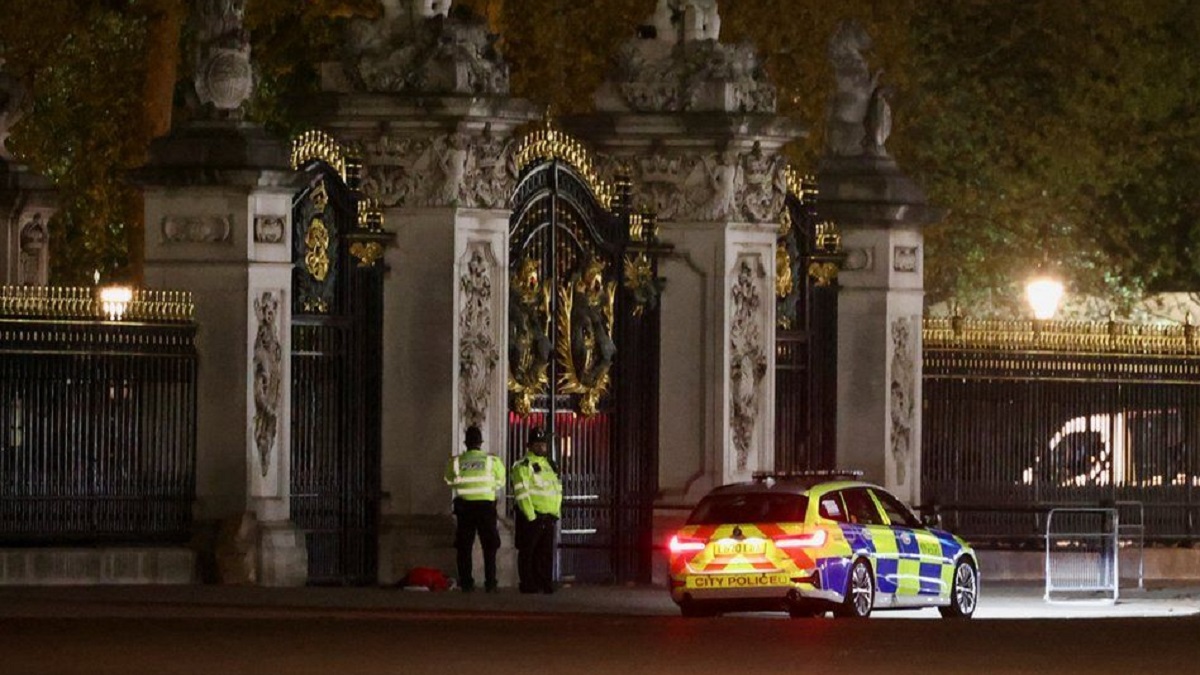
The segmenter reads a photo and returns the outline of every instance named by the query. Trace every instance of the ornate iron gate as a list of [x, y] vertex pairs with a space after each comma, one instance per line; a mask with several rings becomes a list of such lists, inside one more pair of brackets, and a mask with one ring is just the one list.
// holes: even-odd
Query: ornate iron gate
[[788, 188], [777, 245], [776, 416], [776, 469], [789, 471], [834, 469], [836, 461], [837, 300], [836, 277], [841, 258], [839, 236], [831, 223], [819, 221], [816, 208], [816, 192], [812, 178], [801, 179], [789, 169], [787, 176]]
[[582, 581], [649, 581], [653, 500], [657, 490], [657, 436], [659, 331], [657, 253], [664, 248], [656, 243], [652, 217], [631, 210], [628, 181], [619, 181], [616, 191], [597, 179], [586, 152], [570, 138], [547, 126], [526, 137], [517, 155], [520, 171], [510, 228], [509, 373], [510, 407], [508, 446], [510, 464], [523, 454], [528, 429], [541, 425], [554, 435], [553, 453], [565, 486], [560, 546], [560, 577]]
[[304, 171], [309, 180], [293, 201], [292, 409], [291, 512], [294, 523], [306, 533], [310, 584], [374, 584], [377, 578], [378, 503], [380, 492], [380, 443], [382, 268], [378, 263], [386, 238], [377, 215], [361, 199], [359, 188], [360, 165], [326, 135], [310, 131], [293, 144], [293, 166]]

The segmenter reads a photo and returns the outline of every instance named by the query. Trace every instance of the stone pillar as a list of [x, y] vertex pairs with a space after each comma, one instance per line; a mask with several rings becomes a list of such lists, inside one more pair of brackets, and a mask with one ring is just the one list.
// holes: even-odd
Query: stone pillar
[[239, 121], [253, 87], [249, 35], [243, 24], [244, 0], [196, 4], [190, 17], [195, 33], [195, 121], [152, 144], [150, 162], [139, 174], [145, 196], [145, 282], [192, 292], [198, 325], [197, 521], [221, 523], [213, 548], [221, 581], [279, 586], [303, 585], [307, 580], [307, 555], [303, 535], [290, 520], [291, 336], [291, 200], [302, 179], [290, 167], [285, 144], [266, 135], [260, 126]]
[[[693, 503], [716, 485], [750, 479], [755, 471], [774, 469], [774, 409], [775, 241], [784, 198], [780, 147], [799, 130], [772, 115], [752, 116], [705, 112], [668, 115], [604, 114], [563, 120], [568, 131], [585, 139], [602, 154], [609, 173], [627, 169], [633, 182], [634, 205], [646, 205], [657, 211], [661, 240], [674, 246], [674, 252], [660, 262], [660, 274], [667, 280], [661, 304], [661, 370], [659, 475], [660, 501], [673, 504]], [[619, 133], [601, 135], [596, 129], [619, 129]]]
[[148, 285], [192, 291], [198, 324], [197, 521], [241, 523], [249, 516], [251, 526], [222, 528], [251, 538], [247, 554], [258, 560], [246, 572], [222, 581], [257, 582], [266, 585], [302, 585], [307, 579], [307, 564], [303, 537], [289, 521], [290, 482], [291, 198], [298, 188], [296, 175], [288, 166], [285, 145], [265, 136], [259, 127], [235, 123], [212, 123], [176, 132], [152, 145], [152, 161], [140, 173], [145, 199], [145, 278]]
[[912, 505], [920, 502], [921, 380], [921, 333], [923, 309], [923, 226], [937, 219], [918, 188], [896, 168], [895, 163], [866, 160], [859, 162], [825, 162], [820, 173], [820, 214], [841, 226], [843, 249], [848, 257], [839, 276], [838, 331], [837, 467], [862, 470], [866, 479], [883, 485]]
[[923, 279], [923, 226], [940, 219], [940, 212], [930, 208], [922, 191], [900, 169], [884, 147], [892, 126], [887, 86], [880, 82], [880, 73], [870, 71], [862, 54], [871, 48], [871, 39], [856, 23], [846, 22], [839, 26], [828, 47], [838, 90], [830, 110], [827, 155], [820, 166], [818, 210], [822, 218], [834, 221], [841, 229], [846, 260], [839, 278], [838, 341], [837, 460], [838, 468], [863, 470], [865, 479], [881, 484], [912, 505], [920, 503]]
[[[785, 196], [783, 144], [804, 134], [798, 125], [776, 115], [776, 90], [767, 80], [752, 46], [719, 43], [720, 19], [715, 2], [694, 0], [677, 3], [662, 0], [647, 22], [655, 26], [654, 37], [633, 39], [620, 49], [615, 70], [596, 93], [597, 115], [565, 120], [563, 126], [604, 154], [606, 174], [628, 173], [632, 181], [635, 207], [657, 211], [661, 240], [674, 246], [674, 253], [659, 263], [666, 285], [661, 302], [662, 342], [658, 480], [660, 505], [693, 504], [716, 485], [750, 479], [755, 471], [774, 469], [776, 236]], [[660, 542], [687, 512], [665, 509], [655, 513], [655, 539]]]
[[[377, 49], [378, 25], [360, 23], [353, 30], [362, 40], [345, 63], [325, 65], [323, 75], [328, 94], [318, 102], [314, 123], [346, 144], [360, 149], [364, 162], [363, 193], [381, 208], [389, 227], [397, 232], [395, 245], [387, 250], [383, 336], [382, 515], [379, 577], [384, 585], [399, 581], [414, 566], [431, 566], [455, 575], [451, 492], [442, 477], [448, 459], [462, 450], [465, 427], [476, 423], [484, 433], [483, 449], [504, 458], [507, 427], [507, 391], [508, 203], [516, 186], [511, 148], [513, 129], [538, 117], [533, 105], [507, 98], [507, 70], [490, 49], [462, 49], [453, 59], [429, 58], [421, 51], [446, 41], [480, 46], [487, 38], [483, 23], [459, 15], [426, 19], [420, 0], [412, 13], [397, 13], [389, 29], [393, 39], [419, 44], [414, 53]], [[516, 570], [510, 523], [504, 522], [499, 560], [500, 585], [516, 585]], [[477, 561], [476, 579], [483, 580], [481, 561]]]

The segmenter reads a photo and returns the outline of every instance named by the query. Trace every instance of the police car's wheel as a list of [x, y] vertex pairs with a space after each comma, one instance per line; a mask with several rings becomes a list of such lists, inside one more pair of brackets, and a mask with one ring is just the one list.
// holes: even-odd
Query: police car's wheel
[[970, 618], [976, 609], [978, 598], [978, 575], [972, 563], [967, 560], [962, 560], [956, 565], [950, 595], [950, 605], [938, 608], [942, 616], [948, 618]]
[[845, 597], [837, 612], [838, 617], [865, 618], [869, 616], [873, 607], [875, 590], [874, 582], [869, 564], [864, 559], [858, 559], [853, 564], [850, 570]]

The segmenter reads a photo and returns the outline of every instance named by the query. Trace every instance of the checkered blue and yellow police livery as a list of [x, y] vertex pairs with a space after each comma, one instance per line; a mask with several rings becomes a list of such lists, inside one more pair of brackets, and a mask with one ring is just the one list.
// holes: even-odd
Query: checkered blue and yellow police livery
[[757, 481], [720, 487], [705, 497], [669, 543], [672, 598], [688, 616], [728, 611], [786, 609], [794, 616], [810, 616], [832, 609], [837, 615], [866, 617], [873, 609], [937, 607], [948, 617], [969, 617], [974, 611], [979, 590], [976, 556], [967, 542], [947, 532], [924, 526], [899, 500], [878, 486], [858, 481], [820, 481], [813, 477], [768, 477]]

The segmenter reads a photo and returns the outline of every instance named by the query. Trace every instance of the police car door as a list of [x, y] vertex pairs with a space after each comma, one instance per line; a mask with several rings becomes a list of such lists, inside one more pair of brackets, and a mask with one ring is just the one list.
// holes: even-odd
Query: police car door
[[865, 554], [871, 561], [876, 580], [877, 606], [888, 606], [892, 604], [896, 589], [897, 569], [898, 563], [896, 541], [891, 529], [880, 512], [875, 501], [865, 488], [852, 488], [841, 491], [849, 524], [843, 528], [852, 551], [857, 554]]
[[945, 562], [940, 541], [926, 529], [907, 507], [895, 497], [886, 491], [873, 489], [872, 493], [887, 517], [894, 534], [897, 548], [897, 604], [920, 605], [933, 604], [942, 594], [943, 567]]

